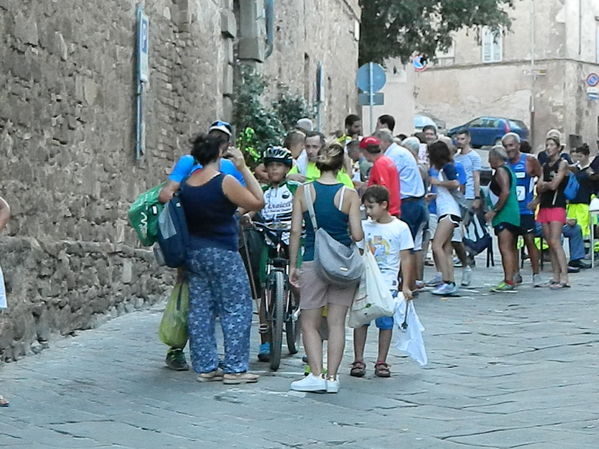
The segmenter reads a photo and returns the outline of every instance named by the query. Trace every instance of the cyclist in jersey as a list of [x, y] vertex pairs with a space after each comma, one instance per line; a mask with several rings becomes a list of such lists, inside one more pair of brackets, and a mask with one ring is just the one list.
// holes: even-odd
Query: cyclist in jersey
[[[270, 183], [263, 187], [265, 206], [260, 212], [246, 214], [243, 221], [255, 220], [265, 224], [278, 223], [291, 224], [293, 204], [293, 197], [300, 183], [285, 179], [293, 163], [292, 153], [286, 148], [276, 146], [266, 149], [263, 158], [263, 163]], [[264, 300], [264, 294], [261, 294], [262, 299], [259, 313], [261, 342], [258, 354], [258, 360], [265, 362], [269, 362], [271, 335], [267, 321]], [[266, 283], [266, 267], [270, 247], [265, 239], [261, 252], [259, 274], [261, 287]], [[283, 241], [287, 246], [289, 243], [289, 232], [284, 232]]]
[[[543, 285], [543, 281], [540, 276], [539, 257], [539, 253], [534, 241], [536, 227], [535, 223], [534, 212], [538, 204], [534, 194], [536, 180], [542, 173], [541, 167], [537, 159], [531, 155], [521, 153], [520, 148], [520, 137], [515, 133], [508, 133], [502, 139], [502, 144], [506, 150], [509, 159], [508, 166], [516, 176], [517, 183], [516, 190], [519, 207], [520, 217], [520, 233], [523, 237], [531, 262], [533, 274], [532, 282], [535, 287], [539, 287]], [[518, 271], [514, 276], [514, 281], [517, 285], [523, 281], [521, 275]]]

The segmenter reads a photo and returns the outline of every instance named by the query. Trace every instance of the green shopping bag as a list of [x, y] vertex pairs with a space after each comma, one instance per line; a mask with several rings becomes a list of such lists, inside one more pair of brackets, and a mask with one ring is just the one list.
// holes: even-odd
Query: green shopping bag
[[144, 246], [149, 246], [156, 242], [158, 231], [158, 217], [164, 206], [159, 200], [159, 196], [160, 192], [166, 183], [162, 183], [139, 195], [129, 209], [128, 214], [129, 221], [136, 232], [139, 239]]
[[189, 286], [187, 281], [177, 282], [168, 301], [159, 326], [159, 337], [162, 342], [172, 348], [184, 348], [187, 342], [188, 336], [188, 330], [187, 326], [188, 322], [189, 298]]

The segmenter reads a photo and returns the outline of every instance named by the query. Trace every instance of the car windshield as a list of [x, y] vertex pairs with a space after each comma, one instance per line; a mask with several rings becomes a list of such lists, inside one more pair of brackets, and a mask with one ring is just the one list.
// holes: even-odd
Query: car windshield
[[521, 121], [517, 120], [510, 120], [509, 123], [510, 124], [510, 128], [515, 128], [526, 129], [526, 125]]
[[436, 127], [436, 125], [434, 121], [430, 118], [426, 116], [418, 115], [414, 115], [413, 121], [414, 127], [415, 128], [423, 128], [424, 126], [431, 125]]

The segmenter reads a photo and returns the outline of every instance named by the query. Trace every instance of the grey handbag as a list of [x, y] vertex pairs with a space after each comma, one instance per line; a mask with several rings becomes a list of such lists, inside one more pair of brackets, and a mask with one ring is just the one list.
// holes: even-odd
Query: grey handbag
[[[304, 196], [309, 214], [315, 234], [315, 240], [314, 244], [315, 250], [314, 260], [318, 275], [326, 281], [336, 286], [343, 287], [348, 287], [359, 282], [364, 270], [363, 259], [356, 245], [353, 243], [349, 247], [339, 242], [332, 237], [322, 228], [318, 228], [314, 210], [310, 184], [304, 184]], [[343, 197], [346, 186], [342, 187], [340, 204], [343, 205]]]

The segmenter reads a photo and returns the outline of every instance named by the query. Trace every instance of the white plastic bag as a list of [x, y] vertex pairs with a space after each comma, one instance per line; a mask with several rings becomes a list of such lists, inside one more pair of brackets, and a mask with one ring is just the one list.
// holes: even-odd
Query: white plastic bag
[[[407, 301], [402, 297], [397, 306], [394, 316], [394, 324], [396, 339], [393, 347], [405, 353], [413, 359], [421, 366], [427, 365], [428, 360], [422, 336], [424, 329], [416, 313], [413, 301]], [[407, 327], [404, 327], [404, 319]], [[406, 307], [408, 308], [406, 317]]]
[[373, 320], [385, 316], [392, 316], [395, 310], [396, 302], [391, 293], [382, 276], [374, 256], [370, 251], [366, 250], [363, 255], [364, 263], [364, 271], [351, 308], [348, 325], [354, 329], [369, 323]]
[[0, 309], [3, 309], [7, 307], [7, 302], [6, 297], [4, 280], [3, 273], [1, 267], [0, 268]]

